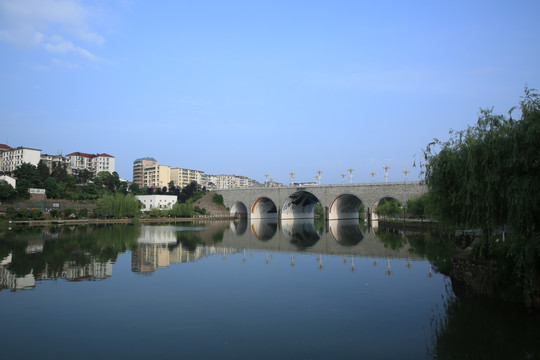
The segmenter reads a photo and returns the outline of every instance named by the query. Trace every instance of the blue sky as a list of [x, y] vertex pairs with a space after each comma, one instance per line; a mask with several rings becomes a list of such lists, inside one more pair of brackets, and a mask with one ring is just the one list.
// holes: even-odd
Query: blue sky
[[37, 148], [48, 154], [75, 152], [106, 153], [116, 156], [116, 169], [122, 178], [132, 179], [132, 163], [137, 158], [151, 156], [166, 165], [202, 170], [213, 175], [221, 173], [245, 175], [263, 182], [265, 172], [277, 181], [288, 183], [291, 170], [297, 181], [314, 181], [317, 170], [322, 170], [322, 184], [341, 183], [341, 174], [353, 167], [355, 182], [369, 182], [374, 171], [376, 181], [384, 181], [384, 166], [389, 165], [389, 181], [403, 181], [403, 170], [410, 170], [409, 180], [418, 180], [419, 169], [411, 165], [421, 159], [421, 149], [434, 138], [447, 139], [449, 129], [461, 130], [476, 122], [480, 108], [494, 107], [496, 113], [505, 113], [520, 100], [524, 87], [540, 88], [539, 1], [140, 1], [0, 0], [0, 143]]

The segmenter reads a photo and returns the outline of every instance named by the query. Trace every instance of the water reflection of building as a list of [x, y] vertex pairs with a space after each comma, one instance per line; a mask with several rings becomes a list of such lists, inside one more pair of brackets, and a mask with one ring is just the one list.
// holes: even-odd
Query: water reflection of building
[[176, 232], [177, 228], [173, 226], [141, 226], [137, 242], [140, 244], [169, 244], [176, 243]]
[[[8, 267], [13, 262], [12, 253], [0, 261], [0, 291], [4, 289], [15, 290], [22, 290], [31, 289], [36, 286], [36, 281], [45, 280], [52, 280], [62, 278], [71, 281], [93, 280], [104, 279], [112, 276], [113, 263], [109, 261], [103, 262], [96, 261], [91, 255], [87, 257], [88, 263], [81, 265], [74, 261], [67, 261], [60, 270], [52, 270], [46, 263], [43, 270], [39, 273], [34, 274], [33, 270], [29, 273], [23, 276], [17, 276], [15, 272], [11, 271]], [[26, 250], [26, 254], [34, 254], [39, 252], [39, 245], [36, 244], [27, 246]]]
[[113, 264], [109, 261], [104, 263], [95, 261], [96, 260], [92, 258], [88, 264], [82, 265], [78, 265], [75, 261], [66, 262], [64, 265], [64, 270], [61, 275], [61, 277], [67, 280], [72, 281], [91, 280], [104, 279], [112, 276], [112, 270]]
[[5, 289], [14, 290], [21, 290], [30, 289], [35, 287], [35, 279], [33, 274], [28, 274], [24, 276], [18, 276], [7, 269], [3, 266], [0, 266], [0, 291]]
[[140, 243], [137, 249], [132, 252], [132, 262], [131, 260], [132, 271], [142, 273], [147, 273], [156, 271], [160, 267], [168, 267], [170, 263], [169, 251], [167, 245], [168, 244], [150, 244]]

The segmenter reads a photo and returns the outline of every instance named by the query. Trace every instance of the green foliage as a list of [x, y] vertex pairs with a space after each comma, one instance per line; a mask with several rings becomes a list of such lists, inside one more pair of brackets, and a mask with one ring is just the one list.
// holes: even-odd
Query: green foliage
[[20, 220], [38, 220], [42, 218], [42, 213], [40, 209], [22, 209], [16, 210], [12, 207], [8, 207], [6, 211], [6, 215], [9, 219]]
[[390, 217], [399, 215], [401, 211], [402, 206], [401, 205], [396, 199], [383, 199], [381, 203], [376, 209], [375, 211], [377, 215], [384, 217], [390, 216]]
[[[118, 173], [115, 170], [112, 174], [106, 171], [101, 171], [95, 177], [94, 181], [97, 187], [103, 187], [108, 190], [109, 193], [115, 193], [120, 192], [122, 182], [120, 181]], [[127, 183], [125, 186], [127, 187]]]
[[82, 208], [77, 211], [77, 216], [81, 218], [83, 218], [87, 216], [88, 214], [88, 209], [84, 208]]
[[29, 163], [22, 163], [18, 168], [13, 171], [13, 175], [17, 180], [17, 189], [19, 186], [19, 182], [24, 180], [27, 188], [37, 187], [35, 188], [40, 187], [41, 181], [40, 174], [36, 166]]
[[317, 203], [314, 210], [314, 217], [317, 218], [324, 218], [324, 211], [322, 206], [320, 202], [317, 202]]
[[67, 183], [68, 181], [68, 176], [66, 166], [56, 163], [53, 164], [53, 169], [51, 172], [50, 176], [57, 180], [59, 182]]
[[115, 195], [106, 195], [98, 200], [93, 212], [100, 217], [111, 217], [115, 218], [126, 217], [132, 217], [136, 216], [140, 213], [141, 203], [132, 195], [113, 194]]
[[93, 173], [86, 169], [83, 169], [77, 173], [76, 178], [78, 184], [86, 184], [94, 178]]
[[407, 243], [407, 239], [398, 232], [390, 231], [386, 230], [382, 230], [378, 229], [376, 233], [377, 238], [383, 243], [385, 248], [390, 248], [396, 251], [400, 249]]
[[196, 192], [200, 190], [200, 186], [194, 181], [192, 181], [192, 182], [184, 187], [178, 196], [178, 200], [180, 203], [184, 203], [188, 201], [195, 193]]
[[146, 191], [145, 189], [140, 189], [138, 184], [137, 183], [133, 183], [129, 185], [129, 192], [133, 194], [134, 195], [141, 195], [147, 192]]
[[407, 211], [410, 216], [417, 218], [423, 218], [431, 216], [432, 210], [432, 205], [430, 199], [429, 192], [417, 198], [411, 199], [407, 201]]
[[164, 213], [160, 209], [156, 208], [151, 208], [147, 213], [150, 217], [155, 218], [162, 216]]
[[223, 230], [215, 232], [212, 236], [212, 239], [214, 243], [218, 243], [223, 241], [224, 233], [224, 231]]
[[7, 207], [5, 213], [7, 218], [9, 219], [13, 219], [15, 218], [17, 214], [17, 210], [14, 207], [10, 206], [11, 207]]
[[48, 167], [45, 162], [46, 161], [40, 160], [37, 167], [37, 171], [39, 174], [40, 182], [43, 186], [44, 185], [46, 180], [49, 178], [50, 174], [49, 168]]
[[520, 104], [521, 118], [517, 120], [507, 116], [493, 114], [492, 110], [482, 110], [476, 125], [468, 127], [465, 131], [450, 132], [450, 140], [443, 142], [436, 139], [424, 151], [427, 168], [425, 175], [435, 213], [440, 218], [469, 228], [478, 227], [483, 228], [484, 246], [490, 247], [490, 238], [495, 228], [505, 225], [510, 228], [513, 236], [509, 237], [510, 244], [506, 255], [512, 258], [515, 283], [522, 288], [526, 299], [530, 299], [534, 293], [538, 293], [537, 280], [539, 258], [538, 242], [532, 234], [540, 229], [540, 127], [540, 96], [533, 90], [527, 88]]
[[11, 184], [4, 180], [0, 180], [0, 202], [6, 201], [10, 201], [14, 199], [15, 199], [16, 195], [15, 189], [13, 188]]
[[194, 211], [190, 203], [175, 203], [172, 208], [169, 212], [170, 215], [176, 217], [191, 217], [194, 213]]
[[16, 184], [16, 189], [17, 197], [20, 201], [22, 199], [26, 199], [30, 198], [29, 189], [33, 187], [31, 181], [25, 178], [20, 178], [22, 179], [17, 179]]
[[61, 192], [62, 188], [55, 178], [51, 177], [49, 177], [45, 182], [45, 186], [46, 194], [48, 198], [57, 199], [61, 197]]
[[67, 208], [62, 211], [64, 217], [68, 218], [71, 217], [75, 217], [77, 212], [75, 209], [69, 208]]
[[199, 206], [195, 206], [193, 209], [194, 213], [204, 215], [206, 215], [206, 209], [204, 208], [200, 208]]
[[219, 205], [224, 206], [224, 202], [223, 197], [221, 194], [214, 193], [212, 200], [215, 204]]

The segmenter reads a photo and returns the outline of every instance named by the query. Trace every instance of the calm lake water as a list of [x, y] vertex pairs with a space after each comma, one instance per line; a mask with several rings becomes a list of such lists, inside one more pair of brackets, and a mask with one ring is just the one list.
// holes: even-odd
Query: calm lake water
[[537, 313], [529, 313], [517, 307], [488, 302], [460, 299], [454, 295], [448, 273], [454, 246], [444, 237], [432, 234], [404, 234], [366, 229], [356, 221], [317, 223], [311, 221], [255, 222], [222, 222], [184, 225], [136, 226], [84, 226], [68, 228], [10, 230], [0, 235], [0, 333], [2, 357], [8, 359], [93, 359], [97, 358], [162, 359], [529, 359], [540, 358], [540, 321]]

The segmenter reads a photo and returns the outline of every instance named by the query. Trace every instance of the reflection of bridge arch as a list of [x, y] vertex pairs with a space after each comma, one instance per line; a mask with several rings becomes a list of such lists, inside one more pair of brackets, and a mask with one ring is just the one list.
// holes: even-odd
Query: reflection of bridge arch
[[246, 205], [243, 203], [239, 201], [236, 201], [230, 208], [230, 214], [234, 216], [247, 217], [248, 214]]
[[261, 197], [254, 202], [251, 208], [251, 215], [250, 213], [252, 219], [277, 219], [278, 215], [277, 212], [277, 208], [275, 204], [272, 200], [267, 197]]
[[290, 195], [284, 203], [282, 210], [282, 219], [313, 219], [314, 217], [315, 207], [319, 200], [316, 196], [309, 192], [305, 191], [297, 191]]
[[328, 218], [329, 220], [344, 219], [358, 219], [359, 215], [360, 205], [362, 204], [362, 200], [356, 196], [351, 194], [344, 194], [337, 197], [331, 204], [329, 209]]
[[360, 225], [358, 220], [352, 219], [347, 220], [340, 220], [329, 223], [329, 231], [334, 240], [335, 240], [340, 244], [344, 246], [352, 246], [356, 245], [364, 239], [364, 235], [360, 229]]
[[275, 235], [277, 231], [277, 218], [275, 219], [251, 219], [251, 226], [252, 232], [258, 240], [265, 241], [272, 239]]
[[286, 240], [287, 240], [292, 244], [300, 251], [310, 248], [314, 245], [320, 240], [321, 236], [315, 229], [314, 221], [311, 219], [298, 219], [296, 220], [284, 220], [281, 222], [282, 232]]
[[230, 228], [233, 234], [240, 236], [244, 234], [246, 232], [247, 228], [247, 222], [244, 218], [244, 221], [231, 221]]

